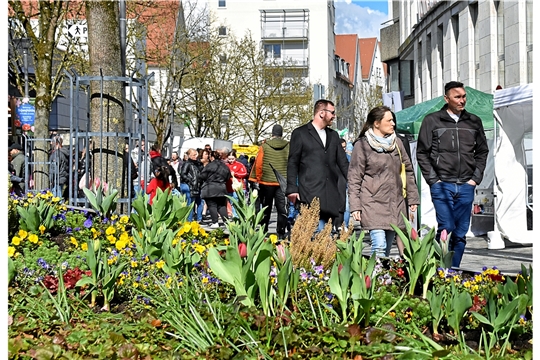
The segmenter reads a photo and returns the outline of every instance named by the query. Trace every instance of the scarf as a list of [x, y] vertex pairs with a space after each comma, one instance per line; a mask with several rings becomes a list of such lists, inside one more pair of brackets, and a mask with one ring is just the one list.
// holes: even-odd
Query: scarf
[[373, 130], [374, 129], [370, 128], [366, 131], [365, 135], [370, 146], [376, 151], [380, 153], [385, 152], [392, 152], [396, 145], [396, 137], [395, 132], [386, 137], [380, 137], [374, 134]]

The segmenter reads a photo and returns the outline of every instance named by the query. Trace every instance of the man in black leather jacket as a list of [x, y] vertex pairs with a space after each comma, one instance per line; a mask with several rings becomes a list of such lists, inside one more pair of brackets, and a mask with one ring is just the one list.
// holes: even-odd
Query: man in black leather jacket
[[446, 230], [451, 236], [448, 250], [454, 251], [452, 262], [452, 267], [459, 267], [466, 244], [466, 235], [470, 224], [472, 204], [475, 196], [475, 188], [482, 180], [489, 150], [481, 119], [465, 110], [466, 98], [466, 92], [463, 83], [452, 81], [445, 85], [445, 93], [444, 98], [447, 104], [439, 111], [426, 115], [420, 128], [418, 140], [417, 155], [417, 160], [423, 176], [430, 188], [432, 200], [435, 208], [438, 225], [437, 236], [439, 241], [442, 230]]

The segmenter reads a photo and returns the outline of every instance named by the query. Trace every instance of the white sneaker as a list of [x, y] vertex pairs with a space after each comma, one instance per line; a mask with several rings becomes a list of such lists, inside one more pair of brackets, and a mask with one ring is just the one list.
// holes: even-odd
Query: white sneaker
[[215, 224], [211, 224], [210, 227], [210, 228], [214, 229], [218, 229], [220, 227], [219, 224], [220, 223], [213, 223]]

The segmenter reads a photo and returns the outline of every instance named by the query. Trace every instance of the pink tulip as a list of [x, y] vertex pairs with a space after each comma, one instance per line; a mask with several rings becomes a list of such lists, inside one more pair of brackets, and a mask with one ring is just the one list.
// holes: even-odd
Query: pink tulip
[[370, 275], [365, 275], [365, 279], [364, 279], [365, 281], [366, 287], [368, 290], [371, 286], [371, 280], [369, 276]]
[[247, 248], [246, 244], [241, 242], [238, 246], [238, 250], [241, 258], [243, 258], [247, 257]]
[[281, 264], [285, 263], [286, 259], [285, 247], [281, 244], [280, 244], [276, 246], [277, 255], [279, 260], [281, 263]]
[[94, 180], [94, 189], [98, 189], [101, 183], [101, 181], [97, 176]]
[[338, 266], [338, 274], [340, 274], [343, 267], [342, 263], [341, 265], [340, 263]]
[[443, 229], [441, 232], [440, 239], [442, 242], [446, 242], [448, 237], [448, 234], [446, 229]]
[[418, 234], [416, 230], [417, 229], [412, 228], [411, 231], [411, 239], [414, 241], [418, 240]]

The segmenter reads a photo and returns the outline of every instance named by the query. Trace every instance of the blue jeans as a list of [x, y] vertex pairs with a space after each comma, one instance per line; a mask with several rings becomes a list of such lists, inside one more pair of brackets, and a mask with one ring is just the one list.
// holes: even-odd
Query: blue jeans
[[376, 229], [370, 230], [371, 246], [371, 254], [375, 254], [378, 257], [384, 257], [382, 256], [388, 257], [390, 254], [391, 247], [396, 234], [395, 230], [385, 230]]
[[346, 206], [343, 219], [346, 227], [348, 228], [349, 227], [350, 217], [350, 208], [349, 203], [348, 190], [346, 193]]
[[[202, 221], [203, 209], [203, 202], [201, 197], [200, 196], [196, 196], [192, 198], [190, 198], [191, 202], [187, 204], [189, 205], [192, 203], [195, 203], [197, 216], [197, 221], [200, 222]], [[195, 210], [195, 208], [193, 208], [190, 213], [188, 217], [188, 221], [193, 221], [193, 214]]]
[[55, 197], [63, 198], [63, 189], [64, 185], [57, 184], [56, 186], [55, 184], [51, 190], [51, 191]]
[[475, 190], [475, 186], [466, 183], [460, 184], [444, 182], [438, 182], [430, 186], [431, 195], [435, 210], [438, 226], [436, 238], [439, 242], [441, 232], [444, 228], [451, 236], [448, 249], [455, 252], [452, 259], [452, 267], [459, 267], [460, 265], [466, 244], [466, 235], [470, 225], [472, 204], [474, 200]]
[[180, 186], [180, 192], [185, 196], [187, 204], [191, 204], [191, 197], [190, 190], [188, 185], [184, 183], [181, 183]]
[[[233, 204], [232, 201], [229, 200], [230, 204], [231, 204], [232, 214], [235, 219], [237, 217], [237, 213]], [[233, 193], [229, 193], [229, 196], [231, 196], [235, 199], [238, 200], [238, 193], [235, 191], [231, 192]]]

